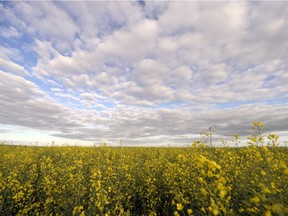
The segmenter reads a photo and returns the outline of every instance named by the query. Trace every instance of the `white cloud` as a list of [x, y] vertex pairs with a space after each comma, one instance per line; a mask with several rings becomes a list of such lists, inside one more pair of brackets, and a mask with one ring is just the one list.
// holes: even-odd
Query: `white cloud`
[[20, 50], [13, 48], [8, 47], [0, 46], [0, 58], [2, 58], [8, 61], [13, 60], [18, 61], [23, 59], [22, 55], [21, 54]]
[[157, 22], [153, 20], [148, 20], [144, 19], [128, 30], [123, 30], [115, 31], [112, 35], [107, 37], [103, 42], [104, 43], [99, 44], [99, 50], [104, 53], [107, 57], [112, 59], [116, 57], [125, 62], [138, 60], [144, 57], [154, 50], [152, 49], [155, 47], [157, 38], [159, 32], [159, 28]]
[[[83, 116], [86, 124], [92, 125], [92, 128], [81, 128], [73, 133], [58, 135], [64, 137], [81, 139], [95, 141], [95, 138], [111, 141], [117, 142], [121, 139], [128, 143], [135, 141], [144, 143], [151, 138], [161, 135], [167, 138], [167, 143], [176, 144], [178, 140], [174, 137], [189, 137], [183, 140], [184, 144], [192, 143], [195, 138], [200, 132], [205, 131], [211, 126], [217, 131], [217, 135], [228, 136], [237, 133], [244, 138], [252, 134], [251, 125], [251, 121], [255, 121], [260, 119], [268, 126], [265, 126], [265, 132], [282, 131], [287, 125], [287, 118], [281, 114], [287, 113], [287, 106], [251, 105], [247, 105], [232, 109], [221, 110], [213, 109], [198, 109], [192, 110], [185, 108], [166, 109], [164, 108], [153, 110], [128, 106], [119, 106], [104, 112], [106, 113], [102, 119], [100, 113], [90, 113]], [[269, 111], [275, 113], [279, 113], [274, 119], [270, 119]], [[156, 140], [153, 142], [163, 143], [163, 139]], [[99, 129], [92, 129], [96, 127]], [[101, 127], [98, 125], [104, 125]]]
[[0, 72], [1, 83], [0, 81], [1, 98], [0, 109], [2, 110], [0, 116], [0, 124], [17, 125], [51, 131], [53, 130], [68, 131], [80, 125], [76, 117], [74, 120], [70, 110], [62, 105], [58, 104], [32, 82], [28, 81], [21, 77], [3, 72]]
[[8, 27], [4, 28], [1, 28], [0, 31], [0, 37], [9, 38], [19, 38], [21, 36], [21, 32], [20, 34], [17, 29], [11, 26]]
[[151, 59], [145, 59], [141, 61], [135, 66], [133, 75], [133, 80], [134, 80], [141, 85], [159, 85], [168, 74], [169, 70], [166, 65]]
[[32, 4], [28, 2], [15, 2], [15, 8], [25, 23], [27, 27], [29, 33], [36, 33], [41, 38], [51, 40], [55, 43], [55, 47], [59, 50], [64, 52], [70, 49], [70, 44], [73, 40], [75, 35], [77, 32], [77, 27], [74, 23], [72, 18], [62, 9], [54, 3], [50, 2], [35, 2]]
[[[280, 131], [286, 127], [288, 80], [287, 74], [288, 24], [286, 12], [288, 4], [284, 2], [252, 2], [246, 1], [234, 2], [157, 2], [149, 1], [142, 5], [137, 2], [39, 2], [15, 2], [4, 5], [0, 4], [2, 37], [5, 42], [0, 48], [1, 81], [0, 86], [3, 91], [1, 107], [3, 111], [0, 119], [2, 124], [10, 124], [46, 130], [53, 127], [56, 136], [94, 141], [107, 140], [114, 142], [123, 138], [128, 143], [147, 143], [147, 140], [160, 143], [187, 142], [195, 135], [211, 126], [223, 134], [239, 133], [246, 136], [251, 133], [249, 129], [252, 121], [259, 120], [267, 124], [267, 131]], [[17, 107], [24, 107], [20, 112], [16, 112]], [[23, 61], [34, 62], [24, 66]], [[30, 52], [23, 50], [24, 43]]]
[[0, 68], [1, 68], [6, 71], [11, 72], [15, 74], [25, 76], [25, 75], [29, 75], [29, 73], [21, 66], [11, 61], [7, 60], [4, 59], [0, 57]]
[[187, 66], [182, 66], [178, 68], [175, 71], [175, 78], [181, 80], [186, 81], [184, 80], [189, 80], [193, 77], [191, 77], [193, 73], [193, 71]]
[[184, 32], [191, 31], [195, 30], [194, 24], [197, 18], [197, 16], [199, 12], [198, 10], [199, 4], [198, 2], [170, 2], [170, 3], [166, 11], [162, 13], [159, 17], [159, 22], [165, 34], [176, 34], [179, 32]]
[[[112, 33], [116, 29], [126, 28], [133, 25], [139, 21], [142, 17], [141, 11], [137, 3], [131, 2], [108, 2], [104, 4], [100, 2], [57, 2], [57, 4], [61, 5], [70, 15], [74, 20], [80, 30], [79, 33], [80, 39], [85, 43], [89, 45], [89, 43], [93, 37], [98, 36], [105, 36]], [[74, 9], [77, 8], [77, 10]]]

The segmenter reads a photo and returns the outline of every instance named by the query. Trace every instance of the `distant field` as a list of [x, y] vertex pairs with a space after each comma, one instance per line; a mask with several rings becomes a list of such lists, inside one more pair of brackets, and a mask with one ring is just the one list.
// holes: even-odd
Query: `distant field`
[[288, 215], [288, 148], [280, 147], [257, 147], [253, 146], [245, 148], [203, 148], [199, 147], [181, 148], [139, 148], [77, 147], [27, 147], [0, 145], [0, 215], [161, 215]]

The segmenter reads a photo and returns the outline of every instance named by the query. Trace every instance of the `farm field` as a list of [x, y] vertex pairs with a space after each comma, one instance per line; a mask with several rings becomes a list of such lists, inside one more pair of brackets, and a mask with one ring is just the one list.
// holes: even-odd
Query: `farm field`
[[111, 0], [0, 0], [0, 216], [242, 216], [288, 216], [288, 25], [288, 0]]
[[140, 148], [78, 147], [31, 147], [0, 145], [0, 215], [267, 215], [288, 215], [288, 148], [282, 147], [261, 147], [253, 146], [245, 148], [213, 148], [203, 147], [171, 148]]

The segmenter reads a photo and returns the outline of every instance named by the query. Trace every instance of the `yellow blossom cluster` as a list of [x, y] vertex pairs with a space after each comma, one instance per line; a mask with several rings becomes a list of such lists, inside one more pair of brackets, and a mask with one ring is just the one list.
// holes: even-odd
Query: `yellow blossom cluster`
[[273, 145], [269, 147], [253, 146], [242, 148], [211, 148], [199, 143], [193, 147], [181, 148], [138, 148], [80, 147], [31, 147], [0, 145], [0, 215], [133, 215], [267, 215], [288, 215], [288, 148]]

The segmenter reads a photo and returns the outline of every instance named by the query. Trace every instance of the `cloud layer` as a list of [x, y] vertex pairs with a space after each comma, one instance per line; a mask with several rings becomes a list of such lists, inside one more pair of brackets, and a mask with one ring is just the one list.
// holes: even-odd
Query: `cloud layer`
[[[127, 145], [192, 143], [194, 135], [206, 130], [211, 126], [215, 128], [218, 134], [225, 136], [237, 133], [243, 136], [251, 135], [250, 124], [257, 119], [265, 123], [267, 132], [288, 130], [288, 103], [287, 42], [288, 31], [287, 2], [253, 2], [247, 1], [233, 2], [153, 2], [110, 2], [16, 2], [0, 3], [0, 42], [0, 99], [0, 124], [20, 126], [42, 130], [54, 136], [98, 142], [104, 140], [112, 144], [124, 140]], [[6, 135], [4, 129], [0, 135]]]

